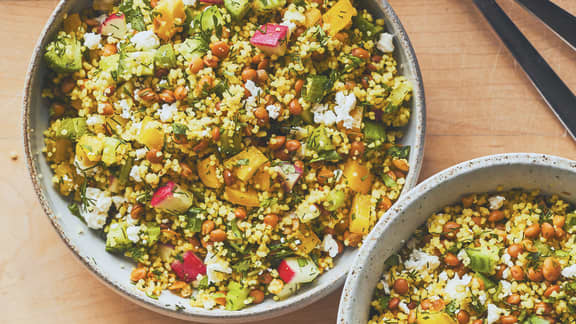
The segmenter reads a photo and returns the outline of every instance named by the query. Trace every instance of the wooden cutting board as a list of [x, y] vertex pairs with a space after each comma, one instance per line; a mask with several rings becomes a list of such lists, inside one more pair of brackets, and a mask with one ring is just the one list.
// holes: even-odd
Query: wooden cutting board
[[[540, 152], [576, 159], [576, 145], [544, 103], [511, 56], [476, 10], [470, 0], [390, 0], [411, 37], [421, 65], [425, 83], [428, 119], [425, 158], [421, 179], [456, 163], [488, 154], [508, 152]], [[3, 213], [0, 229], [0, 323], [157, 323], [178, 322], [141, 308], [122, 298], [101, 284], [77, 261], [60, 240], [40, 208], [30, 184], [22, 155], [20, 125], [22, 90], [29, 58], [43, 25], [56, 4], [57, 0], [0, 0], [0, 81], [0, 169], [0, 207]], [[504, 8], [572, 89], [576, 90], [576, 53], [558, 39], [545, 27], [511, 0], [500, 0]], [[338, 292], [294, 314], [284, 316], [267, 323], [335, 323], [339, 296]], [[555, 0], [557, 4], [576, 15], [576, 2], [572, 0]], [[10, 159], [11, 151], [20, 157], [16, 160]]]

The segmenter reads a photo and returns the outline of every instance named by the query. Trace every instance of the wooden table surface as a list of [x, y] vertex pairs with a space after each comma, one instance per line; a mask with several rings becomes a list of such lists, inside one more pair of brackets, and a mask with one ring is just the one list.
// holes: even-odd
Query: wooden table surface
[[[410, 35], [420, 62], [425, 84], [428, 117], [425, 156], [421, 180], [453, 164], [484, 155], [507, 152], [530, 152], [547, 153], [576, 159], [576, 145], [542, 100], [520, 68], [473, 6], [471, 0], [390, 0]], [[0, 0], [0, 45], [0, 104], [2, 115], [0, 123], [0, 209], [4, 211], [0, 228], [0, 323], [174, 323], [178, 322], [141, 308], [124, 299], [98, 282], [73, 256], [61, 241], [42, 211], [33, 192], [23, 159], [20, 125], [22, 90], [29, 58], [43, 25], [56, 4], [57, 0]], [[576, 54], [550, 31], [511, 0], [500, 0], [503, 7], [571, 88], [576, 90]], [[340, 290], [297, 313], [267, 322], [276, 323], [335, 323]], [[554, 0], [558, 4], [576, 15], [576, 0]], [[17, 161], [10, 158], [12, 151], [18, 154]]]

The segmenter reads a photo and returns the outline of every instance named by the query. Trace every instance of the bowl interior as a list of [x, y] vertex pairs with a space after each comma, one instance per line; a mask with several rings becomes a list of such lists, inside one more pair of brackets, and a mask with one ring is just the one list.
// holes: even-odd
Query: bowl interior
[[[355, 250], [348, 250], [336, 260], [334, 268], [323, 275], [313, 284], [306, 287], [297, 294], [279, 302], [269, 301], [235, 312], [216, 310], [210, 311], [191, 307], [186, 300], [169, 293], [162, 294], [158, 300], [152, 299], [134, 288], [129, 279], [132, 263], [127, 259], [107, 253], [104, 249], [104, 240], [97, 233], [90, 230], [77, 218], [72, 215], [67, 208], [68, 202], [59, 195], [52, 185], [52, 173], [42, 152], [43, 146], [43, 132], [49, 126], [49, 115], [48, 102], [40, 96], [48, 71], [42, 59], [42, 49], [53, 37], [60, 26], [65, 13], [78, 11], [91, 5], [90, 0], [68, 0], [60, 3], [45, 28], [32, 59], [24, 96], [23, 130], [25, 149], [32, 180], [42, 206], [63, 239], [85, 265], [105, 283], [114, 288], [124, 296], [144, 306], [171, 316], [192, 320], [207, 322], [221, 322], [223, 317], [233, 322], [252, 321], [278, 316], [309, 304], [326, 295], [341, 285], [355, 255]], [[414, 96], [412, 102], [413, 114], [402, 142], [412, 147], [409, 160], [412, 167], [406, 181], [405, 193], [415, 185], [420, 171], [423, 149], [425, 113], [423, 88], [417, 62], [408, 39], [397, 18], [385, 1], [363, 1], [362, 3], [373, 13], [386, 19], [388, 31], [395, 35], [396, 55], [401, 73], [413, 81], [414, 87]]]
[[347, 279], [340, 305], [339, 316], [339, 323], [360, 323], [364, 324], [368, 321], [369, 309], [373, 291], [384, 270], [384, 260], [397, 251], [410, 238], [412, 234], [431, 214], [440, 210], [445, 206], [457, 202], [461, 196], [468, 193], [487, 192], [495, 191], [499, 185], [505, 190], [516, 188], [531, 189], [540, 189], [542, 193], [559, 194], [568, 201], [576, 202], [576, 162], [549, 156], [530, 154], [510, 155], [498, 155], [465, 162], [440, 173], [422, 183], [398, 202], [389, 214], [391, 221], [387, 222], [381, 220], [368, 238], [367, 243], [362, 248]]

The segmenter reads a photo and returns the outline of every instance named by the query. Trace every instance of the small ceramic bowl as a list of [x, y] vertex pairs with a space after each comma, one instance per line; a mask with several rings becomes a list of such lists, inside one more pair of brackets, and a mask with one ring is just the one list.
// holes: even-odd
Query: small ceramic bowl
[[467, 193], [487, 192], [494, 191], [500, 185], [505, 191], [514, 188], [539, 189], [545, 194], [560, 194], [562, 198], [572, 202], [576, 202], [576, 161], [542, 154], [513, 153], [483, 157], [459, 164], [432, 176], [400, 199], [387, 214], [385, 219], [380, 220], [365, 241], [358, 254], [348, 275], [340, 302], [338, 324], [365, 324], [369, 319], [369, 310], [373, 292], [384, 270], [384, 260], [400, 249], [416, 229], [426, 221], [428, 217], [445, 206], [456, 202]]
[[[54, 189], [51, 182], [51, 171], [42, 153], [43, 143], [43, 132], [49, 125], [49, 113], [48, 104], [41, 96], [44, 80], [47, 74], [47, 68], [42, 59], [43, 49], [60, 27], [65, 13], [76, 12], [91, 5], [90, 0], [63, 0], [58, 5], [41, 35], [31, 60], [24, 93], [23, 128], [24, 144], [28, 166], [34, 187], [43, 208], [56, 230], [68, 246], [85, 266], [103, 282], [125, 297], [151, 310], [182, 319], [204, 322], [223, 323], [251, 322], [277, 316], [300, 309], [327, 295], [342, 284], [356, 251], [348, 250], [336, 259], [334, 268], [324, 274], [315, 282], [287, 299], [277, 302], [270, 299], [261, 304], [248, 307], [240, 311], [209, 310], [191, 307], [187, 300], [166, 292], [156, 300], [135, 289], [129, 281], [132, 265], [129, 260], [107, 253], [104, 248], [104, 241], [96, 233], [89, 230], [67, 210], [67, 202]], [[399, 63], [399, 71], [413, 82], [414, 90], [411, 121], [407, 128], [403, 143], [412, 147], [409, 160], [411, 169], [407, 177], [404, 193], [416, 184], [420, 171], [423, 151], [425, 124], [425, 107], [423, 87], [418, 64], [412, 47], [407, 36], [396, 15], [386, 1], [364, 1], [361, 3], [373, 13], [387, 21], [387, 30], [395, 35], [396, 57]]]

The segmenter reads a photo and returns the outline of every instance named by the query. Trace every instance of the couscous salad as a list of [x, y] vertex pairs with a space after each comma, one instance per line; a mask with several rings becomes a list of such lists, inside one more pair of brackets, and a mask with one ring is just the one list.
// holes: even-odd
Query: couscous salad
[[556, 196], [543, 196], [537, 191], [515, 191], [467, 195], [458, 204], [446, 207], [429, 218], [426, 224], [419, 229], [400, 252], [387, 260], [383, 277], [377, 286], [371, 306], [371, 323], [466, 324], [511, 324], [515, 323], [532, 324], [576, 323], [576, 213], [574, 206]]
[[411, 83], [398, 74], [392, 35], [386, 32], [383, 21], [356, 7], [351, 0], [326, 1], [318, 0], [95, 0], [93, 8], [66, 16], [61, 30], [45, 48], [45, 59], [51, 69], [43, 94], [51, 103], [51, 120], [45, 135], [45, 154], [53, 171], [53, 183], [61, 194], [70, 198], [69, 209], [93, 230], [102, 232], [106, 250], [135, 260], [130, 280], [153, 299], [167, 290], [189, 299], [192, 306], [238, 310], [263, 301], [268, 295], [276, 300], [285, 298], [329, 269], [346, 246], [357, 247], [373, 225], [400, 195], [408, 169], [409, 147], [397, 145], [410, 118]]

